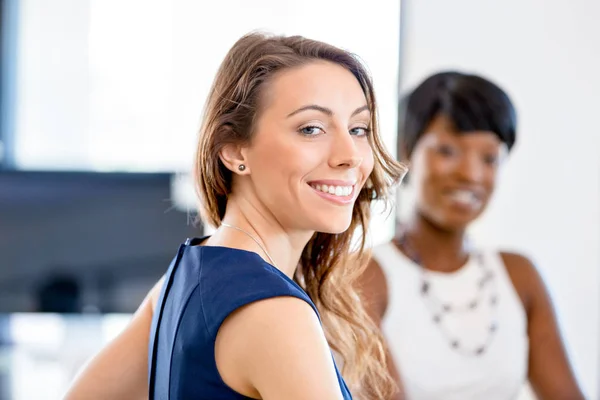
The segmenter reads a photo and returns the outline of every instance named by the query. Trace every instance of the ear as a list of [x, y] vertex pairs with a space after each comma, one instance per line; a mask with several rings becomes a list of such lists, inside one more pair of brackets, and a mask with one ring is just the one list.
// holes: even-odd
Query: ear
[[250, 174], [250, 169], [245, 156], [245, 148], [237, 144], [226, 144], [221, 150], [219, 155], [222, 162], [228, 169], [234, 173], [241, 175]]

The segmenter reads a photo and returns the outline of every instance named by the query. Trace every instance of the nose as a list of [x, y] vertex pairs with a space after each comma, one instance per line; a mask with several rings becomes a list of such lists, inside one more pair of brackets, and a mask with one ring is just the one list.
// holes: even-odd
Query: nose
[[459, 177], [463, 180], [470, 183], [476, 183], [482, 180], [484, 173], [484, 166], [479, 158], [476, 154], [464, 154], [461, 158], [457, 166], [456, 172]]
[[332, 168], [356, 168], [362, 163], [363, 159], [359, 151], [355, 138], [346, 130], [337, 130], [334, 135], [335, 137], [331, 144], [331, 148], [329, 160], [329, 163]]

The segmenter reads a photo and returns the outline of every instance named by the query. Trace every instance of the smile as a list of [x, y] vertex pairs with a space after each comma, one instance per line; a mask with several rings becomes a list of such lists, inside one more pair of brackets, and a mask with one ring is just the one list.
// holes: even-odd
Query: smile
[[477, 194], [472, 191], [468, 190], [455, 190], [449, 193], [449, 198], [454, 202], [465, 207], [476, 208], [481, 204], [481, 200]]
[[336, 184], [333, 182], [326, 182], [328, 183], [314, 181], [309, 183], [311, 187], [320, 197], [338, 204], [345, 205], [353, 202], [354, 198], [354, 192], [355, 183], [349, 182], [340, 182]]

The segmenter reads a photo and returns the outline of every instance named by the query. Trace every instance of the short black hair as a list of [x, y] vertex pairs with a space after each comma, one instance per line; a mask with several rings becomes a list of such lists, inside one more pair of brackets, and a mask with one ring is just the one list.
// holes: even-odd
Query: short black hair
[[517, 118], [515, 109], [509, 97], [499, 86], [480, 76], [453, 71], [445, 71], [429, 76], [399, 102], [398, 119], [398, 157], [410, 157], [417, 143], [433, 119], [442, 114], [451, 121], [458, 132], [483, 131], [494, 132], [510, 151], [515, 143]]

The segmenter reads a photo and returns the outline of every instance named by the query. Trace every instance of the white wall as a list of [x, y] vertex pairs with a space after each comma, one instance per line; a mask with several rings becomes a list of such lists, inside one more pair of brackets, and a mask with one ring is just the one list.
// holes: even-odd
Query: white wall
[[[519, 115], [518, 143], [503, 169], [498, 192], [490, 209], [473, 230], [473, 235], [478, 242], [499, 245], [524, 252], [535, 260], [551, 292], [571, 359], [581, 384], [590, 399], [598, 399], [599, 311], [600, 220], [599, 169], [600, 141], [597, 119], [597, 108], [600, 103], [600, 31], [597, 22], [600, 18], [600, 3], [592, 0], [505, 0], [501, 2], [470, 0], [403, 0], [401, 84], [403, 90], [412, 87], [427, 75], [444, 68], [456, 68], [483, 74], [507, 89], [517, 106]], [[410, 201], [410, 195], [404, 194], [402, 212]]]
[[15, 156], [17, 164], [28, 167], [51, 166], [55, 169], [61, 169], [85, 163], [88, 156], [89, 97], [88, 40], [87, 30], [90, 24], [89, 2], [74, 0], [54, 0], [50, 2], [30, 0], [16, 1], [18, 20], [12, 23], [16, 28], [16, 74], [14, 108], [14, 130]]

